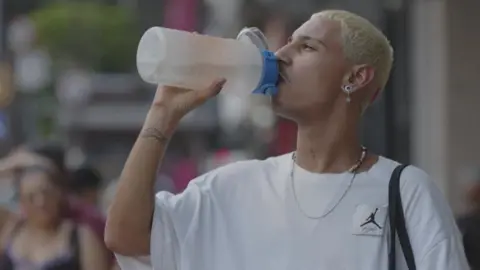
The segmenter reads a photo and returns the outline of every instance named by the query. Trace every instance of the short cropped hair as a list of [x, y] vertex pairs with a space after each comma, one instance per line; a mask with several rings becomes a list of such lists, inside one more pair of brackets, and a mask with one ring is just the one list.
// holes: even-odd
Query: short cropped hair
[[393, 63], [393, 50], [388, 39], [381, 31], [365, 18], [350, 12], [341, 10], [326, 10], [312, 15], [317, 16], [340, 22], [342, 31], [343, 47], [346, 58], [354, 64], [367, 64], [371, 66], [375, 69], [375, 81], [380, 88], [384, 89], [387, 83]]

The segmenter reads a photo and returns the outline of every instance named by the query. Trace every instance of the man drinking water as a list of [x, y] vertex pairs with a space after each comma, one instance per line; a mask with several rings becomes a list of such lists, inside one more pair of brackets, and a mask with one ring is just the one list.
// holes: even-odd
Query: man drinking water
[[[169, 87], [159, 87], [141, 132], [130, 154], [120, 178], [118, 189], [109, 212], [106, 231], [106, 244], [119, 255], [120, 262], [129, 262], [128, 256], [160, 270], [257, 270], [275, 269], [330, 270], [351, 269], [360, 270], [387, 269], [389, 232], [386, 228], [389, 178], [398, 163], [370, 152], [362, 147], [358, 136], [361, 119], [365, 109], [386, 85], [392, 65], [392, 50], [386, 37], [367, 20], [349, 12], [328, 9], [314, 15], [293, 33], [287, 44], [275, 53], [280, 60], [281, 80], [279, 84], [279, 93], [272, 98], [273, 109], [279, 115], [295, 122], [298, 126], [296, 152], [263, 160], [252, 160], [234, 163], [210, 172], [193, 180], [183, 193], [176, 195], [166, 192], [154, 193], [156, 169], [163, 159], [165, 151], [177, 125], [183, 116], [219, 93], [225, 80], [214, 81], [209, 88], [195, 91]], [[421, 270], [464, 270], [468, 269], [455, 221], [443, 196], [426, 173], [410, 165], [401, 175], [400, 188], [406, 223], [417, 267]], [[399, 256], [397, 269], [406, 270], [405, 261]]]

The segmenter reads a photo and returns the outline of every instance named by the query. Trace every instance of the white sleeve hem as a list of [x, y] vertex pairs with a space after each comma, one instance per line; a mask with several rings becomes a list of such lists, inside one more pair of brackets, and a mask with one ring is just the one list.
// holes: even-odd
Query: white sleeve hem
[[151, 264], [150, 260], [150, 256], [129, 257], [120, 255], [119, 254], [115, 254], [116, 259], [120, 269], [125, 270], [152, 270], [154, 269]]

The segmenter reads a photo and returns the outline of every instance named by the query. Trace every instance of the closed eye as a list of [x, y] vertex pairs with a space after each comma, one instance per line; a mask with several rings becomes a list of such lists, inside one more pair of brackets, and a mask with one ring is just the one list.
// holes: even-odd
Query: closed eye
[[302, 50], [309, 51], [315, 51], [316, 49], [314, 47], [310, 46], [307, 44], [302, 44]]
[[307, 38], [303, 37], [299, 39], [301, 40], [294, 40], [294, 38], [293, 37], [289, 37], [287, 41], [287, 44], [295, 43], [300, 47], [296, 47], [302, 49], [300, 50], [309, 51], [314, 51], [318, 50], [314, 47], [308, 44], [308, 40], [304, 40]]

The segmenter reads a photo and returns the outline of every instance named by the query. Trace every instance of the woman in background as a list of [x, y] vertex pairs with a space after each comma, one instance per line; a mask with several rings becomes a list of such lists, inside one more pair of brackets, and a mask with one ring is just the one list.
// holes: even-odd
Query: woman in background
[[0, 234], [0, 269], [5, 270], [23, 269], [40, 270], [101, 270], [108, 269], [109, 264], [105, 249], [93, 232], [86, 226], [76, 224], [68, 219], [62, 218], [62, 212], [64, 205], [64, 191], [61, 180], [51, 167], [38, 165], [27, 167], [22, 169], [18, 176], [17, 187], [22, 217], [13, 219], [5, 226]]

